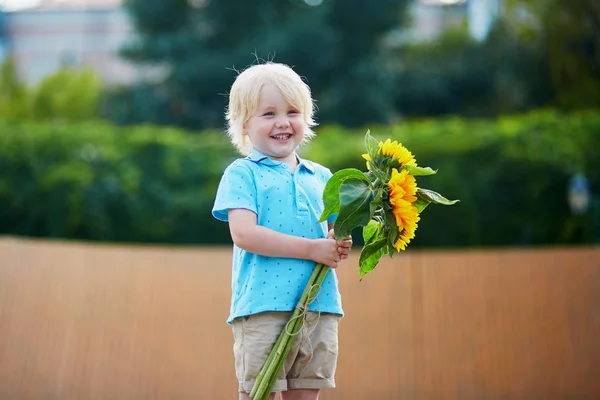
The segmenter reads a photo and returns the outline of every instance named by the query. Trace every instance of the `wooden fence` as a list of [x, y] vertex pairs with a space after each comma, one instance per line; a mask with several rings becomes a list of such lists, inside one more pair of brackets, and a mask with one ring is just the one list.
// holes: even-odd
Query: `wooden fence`
[[[340, 351], [336, 389], [322, 392], [322, 400], [416, 399], [600, 399], [600, 248], [552, 249], [410, 252], [385, 261], [361, 282], [357, 279], [356, 253], [338, 269], [346, 316], [340, 324]], [[0, 399], [237, 399], [232, 353], [232, 333], [225, 321], [229, 308], [231, 251], [227, 248], [182, 248], [104, 245], [0, 238]]]

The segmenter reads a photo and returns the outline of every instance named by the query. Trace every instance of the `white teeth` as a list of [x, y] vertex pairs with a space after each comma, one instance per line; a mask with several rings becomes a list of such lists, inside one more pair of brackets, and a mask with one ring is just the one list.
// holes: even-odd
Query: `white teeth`
[[281, 140], [286, 140], [292, 135], [286, 134], [288, 135], [277, 135], [273, 136], [274, 139]]

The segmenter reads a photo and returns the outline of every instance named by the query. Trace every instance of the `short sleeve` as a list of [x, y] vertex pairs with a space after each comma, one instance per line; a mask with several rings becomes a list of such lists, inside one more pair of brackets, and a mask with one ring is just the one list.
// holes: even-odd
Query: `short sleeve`
[[228, 210], [241, 208], [257, 213], [257, 208], [256, 189], [251, 171], [243, 166], [238, 164], [231, 164], [225, 171], [220, 182], [215, 199], [212, 214], [216, 219], [223, 221], [228, 221]]

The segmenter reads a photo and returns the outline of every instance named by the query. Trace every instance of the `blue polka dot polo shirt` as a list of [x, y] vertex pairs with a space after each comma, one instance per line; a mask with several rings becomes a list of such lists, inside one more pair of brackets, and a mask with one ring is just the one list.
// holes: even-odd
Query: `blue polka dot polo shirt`
[[[250, 156], [235, 161], [226, 168], [218, 188], [212, 214], [219, 220], [228, 221], [228, 210], [239, 208], [247, 209], [257, 214], [257, 224], [282, 233], [313, 239], [327, 237], [327, 222], [318, 222], [323, 209], [322, 194], [326, 183], [332, 174], [328, 169], [316, 163], [298, 158], [299, 164], [294, 172], [286, 163], [273, 160], [254, 149]], [[298, 302], [316, 263], [309, 260], [263, 256], [245, 251], [234, 244], [232, 274], [232, 294], [230, 314], [226, 322], [231, 323], [235, 318], [267, 311], [292, 311]], [[343, 315], [337, 277], [334, 270], [330, 270], [316, 300], [310, 305], [309, 310]]]

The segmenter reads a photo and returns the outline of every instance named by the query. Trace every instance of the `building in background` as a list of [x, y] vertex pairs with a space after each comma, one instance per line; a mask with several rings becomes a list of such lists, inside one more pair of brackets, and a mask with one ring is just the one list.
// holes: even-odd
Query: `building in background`
[[6, 57], [8, 49], [8, 47], [5, 28], [5, 16], [4, 12], [0, 9], [0, 63], [3, 62]]
[[[28, 8], [7, 8], [10, 12], [0, 13], [0, 60], [7, 55], [8, 48], [15, 61], [20, 78], [28, 84], [35, 84], [62, 66], [89, 67], [96, 71], [103, 82], [108, 85], [127, 84], [140, 80], [155, 79], [164, 73], [164, 68], [157, 67], [151, 68], [132, 64], [119, 57], [118, 52], [121, 46], [133, 37], [134, 31], [128, 16], [122, 5], [124, 0], [26, 0], [14, 4], [29, 4]], [[484, 40], [500, 12], [501, 0], [414, 0], [409, 10], [410, 28], [389, 32], [387, 43], [393, 47], [408, 42], [415, 43], [433, 40], [450, 27], [468, 24], [470, 34], [477, 40]]]
[[131, 64], [119, 57], [118, 52], [121, 46], [133, 36], [133, 30], [128, 17], [122, 6], [122, 0], [42, 0], [30, 8], [5, 13], [5, 30], [10, 47], [10, 52], [15, 61], [20, 78], [28, 84], [34, 84], [63, 66], [80, 67], [89, 67], [96, 71], [103, 82], [110, 85], [130, 83], [138, 79], [147, 77], [150, 71]]
[[501, 0], [468, 0], [467, 7], [467, 12], [469, 24], [469, 31], [472, 37], [478, 41], [482, 41], [486, 39], [489, 32], [495, 21], [499, 18], [501, 11]]
[[410, 7], [411, 28], [409, 30], [409, 34], [411, 42], [420, 42], [434, 40], [445, 31], [450, 28], [466, 23], [466, 12], [467, 6], [465, 1], [415, 0]]
[[433, 41], [450, 28], [460, 26], [468, 26], [469, 33], [475, 40], [484, 41], [491, 28], [500, 15], [502, 0], [414, 0], [409, 7], [409, 28], [392, 32], [388, 40], [392, 46], [404, 43], [415, 43]]

